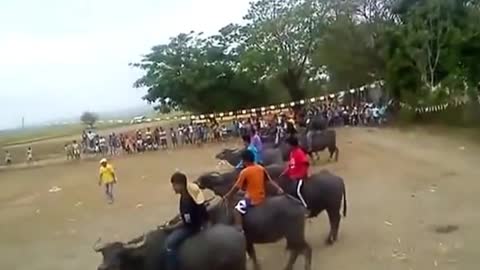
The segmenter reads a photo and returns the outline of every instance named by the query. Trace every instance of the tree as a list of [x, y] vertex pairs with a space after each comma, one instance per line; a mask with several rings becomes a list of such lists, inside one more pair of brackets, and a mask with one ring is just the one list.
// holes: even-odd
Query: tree
[[164, 114], [170, 114], [168, 113], [172, 112], [172, 107], [168, 105], [164, 104], [157, 106], [154, 108], [161, 113]]
[[384, 63], [380, 53], [377, 44], [373, 43], [368, 29], [366, 24], [357, 24], [352, 19], [346, 16], [340, 16], [330, 23], [326, 29], [321, 42], [314, 55], [314, 63], [318, 65], [323, 65], [327, 67], [327, 72], [330, 78], [330, 87], [339, 91], [369, 84], [382, 78]]
[[429, 0], [422, 5], [412, 10], [409, 15], [409, 20], [406, 26], [406, 35], [404, 40], [410, 48], [409, 52], [411, 57], [414, 61], [421, 75], [421, 79], [424, 85], [431, 91], [435, 90], [439, 80], [437, 76], [441, 62], [440, 62], [442, 54], [445, 55], [444, 50], [450, 49], [448, 45], [452, 45], [452, 35], [454, 26], [452, 21], [452, 17], [449, 13], [452, 7], [445, 0]]
[[387, 28], [394, 23], [394, 19], [390, 11], [388, 1], [374, 0], [357, 0], [351, 1], [333, 0], [329, 0], [327, 7], [329, 10], [324, 29], [321, 34], [321, 39], [313, 56], [314, 64], [318, 66], [325, 66], [329, 77], [329, 88], [338, 91], [352, 88], [356, 88], [385, 78], [386, 60], [384, 55], [385, 45], [384, 37]]
[[247, 24], [243, 32], [245, 36], [244, 52], [241, 58], [242, 67], [247, 70], [252, 69], [256, 70], [257, 81], [272, 78], [278, 79], [288, 91], [291, 99], [297, 100], [306, 97], [305, 84], [311, 78], [315, 78], [320, 68], [313, 65], [311, 57], [318, 43], [321, 29], [327, 10], [325, 1], [317, 0], [261, 0], [252, 3], [246, 16]]
[[98, 116], [96, 113], [86, 111], [81, 115], [80, 120], [86, 125], [87, 125], [92, 128], [96, 122], [97, 122], [99, 117]]
[[[252, 2], [245, 18], [245, 24], [230, 24], [220, 29], [218, 35], [208, 36], [194, 32], [179, 34], [167, 43], [156, 46], [137, 63], [132, 65], [146, 72], [134, 85], [146, 91], [145, 100], [159, 105], [157, 109], [176, 108], [201, 113], [228, 111], [299, 99], [328, 90], [339, 91], [368, 84], [374, 81], [383, 80], [392, 97], [412, 105], [433, 102], [439, 98], [444, 102], [465, 94], [467, 87], [473, 100], [480, 83], [480, 0], [259, 0]], [[168, 99], [169, 105], [163, 102]]]
[[[475, 8], [469, 1], [437, 0], [399, 0], [392, 10], [399, 18], [396, 24], [390, 28], [386, 37], [388, 48], [386, 56], [387, 66], [387, 83], [395, 93], [403, 92], [403, 96], [409, 96], [409, 102], [420, 103], [432, 96], [446, 96], [451, 99], [464, 90], [459, 85], [463, 86], [466, 80], [473, 86], [479, 81], [471, 78], [475, 77], [475, 68], [478, 64], [470, 65], [469, 63], [478, 62], [479, 53], [475, 53], [475, 36], [478, 31], [478, 17], [469, 15], [474, 13]], [[438, 95], [435, 90], [446, 92]]]
[[463, 70], [462, 74], [464, 75], [467, 82], [471, 88], [475, 88], [480, 91], [480, 49], [480, 30], [478, 26], [480, 25], [480, 0], [476, 0], [474, 1], [469, 1], [464, 5], [468, 8], [462, 12], [463, 24], [460, 26], [463, 31], [461, 33], [461, 41], [459, 47], [459, 56], [462, 70]]
[[235, 28], [221, 30], [220, 35], [204, 38], [202, 33], [181, 34], [174, 38], [167, 44], [153, 47], [152, 52], [143, 57], [141, 62], [133, 65], [146, 71], [146, 74], [135, 83], [135, 87], [142, 88], [147, 88], [147, 94], [144, 98], [151, 103], [167, 98], [184, 109], [200, 113], [240, 109], [244, 106], [259, 106], [265, 104], [267, 96], [263, 84], [257, 84], [249, 78], [249, 73], [239, 70], [238, 55], [229, 43], [229, 36]]

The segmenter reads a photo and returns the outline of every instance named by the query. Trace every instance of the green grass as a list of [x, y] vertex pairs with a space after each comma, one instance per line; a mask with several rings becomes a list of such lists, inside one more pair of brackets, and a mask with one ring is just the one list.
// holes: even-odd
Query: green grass
[[[53, 139], [81, 134], [82, 130], [85, 129], [85, 125], [79, 124], [73, 124], [69, 125], [51, 126], [46, 127], [30, 128], [22, 130], [7, 131], [0, 133], [0, 146], [4, 147], [8, 146], [38, 142], [46, 140]], [[125, 125], [125, 123], [122, 124], [118, 123], [108, 123], [104, 124], [97, 124], [97, 129], [100, 130]]]
[[[35, 143], [43, 141], [65, 137], [80, 135], [81, 133], [86, 127], [84, 124], [78, 124], [60, 125], [21, 129], [6, 131], [0, 131], [0, 148], [5, 147]], [[130, 125], [130, 119], [123, 119], [124, 123], [111, 123], [105, 122], [95, 124], [96, 130], [102, 130]], [[152, 113], [146, 116], [148, 118], [159, 118], [164, 119], [167, 117], [181, 116], [187, 114], [184, 112], [173, 112], [169, 114], [162, 114]], [[157, 122], [153, 121], [152, 124]]]

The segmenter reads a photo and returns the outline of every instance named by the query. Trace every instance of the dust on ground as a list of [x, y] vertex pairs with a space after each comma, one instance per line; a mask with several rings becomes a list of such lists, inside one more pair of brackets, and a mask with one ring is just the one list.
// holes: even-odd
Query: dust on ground
[[[476, 206], [480, 204], [479, 189], [480, 170], [478, 170], [480, 148], [470, 143], [430, 134], [382, 129], [343, 128], [338, 130], [340, 153], [339, 163], [326, 163], [326, 154], [322, 155], [322, 161], [313, 170], [328, 169], [344, 178], [347, 186], [348, 216], [342, 220], [338, 243], [331, 247], [325, 247], [324, 240], [328, 232], [328, 222], [325, 214], [307, 224], [307, 238], [315, 251], [313, 269], [477, 269], [480, 215]], [[0, 269], [76, 270], [96, 269], [101, 259], [100, 255], [93, 252], [92, 245], [100, 235], [106, 241], [127, 240], [157, 226], [177, 212], [177, 200], [169, 185], [169, 175], [178, 168], [184, 171], [192, 178], [205, 171], [215, 170], [217, 162], [212, 156], [224, 145], [216, 145], [206, 147], [124, 156], [113, 161], [119, 176], [119, 183], [116, 187], [117, 201], [114, 205], [106, 204], [102, 191], [97, 185], [97, 161], [86, 161], [20, 170], [0, 172]], [[285, 266], [284, 243], [259, 246], [259, 255], [263, 269], [272, 270]], [[296, 269], [303, 269], [303, 259], [296, 264]], [[48, 192], [53, 187], [58, 187], [56, 192]]]

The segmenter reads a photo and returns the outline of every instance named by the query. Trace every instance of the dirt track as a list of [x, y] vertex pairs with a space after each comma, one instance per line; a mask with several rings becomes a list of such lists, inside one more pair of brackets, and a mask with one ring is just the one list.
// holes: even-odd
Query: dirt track
[[[480, 215], [476, 207], [480, 204], [479, 192], [480, 187], [479, 148], [468, 143], [422, 133], [408, 133], [391, 130], [345, 129], [339, 130], [340, 162], [330, 164], [321, 163], [314, 170], [324, 167], [344, 177], [347, 184], [349, 209], [348, 217], [342, 221], [339, 242], [333, 247], [324, 247], [324, 239], [328, 230], [326, 214], [308, 224], [307, 234], [314, 251], [314, 269], [460, 269], [464, 270], [477, 269]], [[214, 153], [223, 146], [218, 145], [200, 149], [188, 149], [165, 153], [154, 153], [125, 157], [114, 161], [119, 177], [117, 189], [118, 202], [111, 207], [105, 203], [101, 190], [96, 184], [97, 163], [92, 161], [21, 170], [0, 172], [0, 269], [51, 270], [70, 269], [77, 270], [96, 269], [101, 257], [92, 251], [91, 246], [100, 235], [106, 240], [126, 240], [154, 227], [176, 212], [177, 198], [172, 194], [168, 181], [169, 175], [177, 168], [184, 170], [193, 178], [201, 172], [215, 169]], [[264, 269], [275, 270], [284, 266], [284, 243], [260, 246], [259, 253]], [[435, 232], [436, 226], [458, 225], [458, 230], [445, 234]], [[54, 185], [63, 189], [53, 194], [47, 191]], [[295, 269], [304, 269], [302, 259]]]

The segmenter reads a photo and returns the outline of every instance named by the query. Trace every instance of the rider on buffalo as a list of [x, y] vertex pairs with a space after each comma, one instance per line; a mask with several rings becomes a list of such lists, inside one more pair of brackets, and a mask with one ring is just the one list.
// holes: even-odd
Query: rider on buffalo
[[263, 159], [263, 144], [261, 138], [258, 133], [256, 128], [252, 128], [251, 131], [251, 133], [250, 144], [254, 146], [256, 149], [258, 153], [259, 159], [261, 162]]
[[176, 194], [180, 194], [179, 208], [180, 214], [176, 221], [175, 219], [167, 224], [167, 230], [172, 231], [167, 237], [165, 247], [167, 254], [167, 270], [175, 270], [177, 263], [177, 251], [181, 244], [187, 239], [200, 232], [203, 226], [208, 220], [208, 214], [206, 209], [204, 196], [200, 188], [196, 184], [188, 183], [186, 175], [180, 172], [175, 172], [171, 177], [172, 187]]
[[[253, 144], [250, 136], [248, 135], [244, 135], [243, 134], [242, 139], [246, 148], [246, 151], [250, 151], [253, 155], [254, 159], [253, 160], [254, 163], [258, 164], [262, 164], [262, 160], [259, 152], [255, 145]], [[237, 169], [244, 168], [245, 166], [242, 159], [236, 166]]]
[[299, 145], [298, 139], [294, 136], [287, 137], [287, 142], [291, 147], [291, 149], [287, 168], [285, 170], [282, 174], [287, 176], [291, 182], [288, 192], [298, 198], [307, 209], [307, 205], [303, 197], [301, 192], [303, 181], [307, 179], [308, 175], [309, 165], [309, 160], [307, 155], [304, 151]]
[[262, 204], [266, 198], [266, 185], [268, 181], [276, 188], [279, 194], [283, 193], [283, 191], [270, 177], [264, 167], [261, 166], [255, 163], [255, 158], [253, 152], [246, 150], [242, 154], [242, 160], [245, 167], [240, 173], [236, 182], [230, 190], [224, 197], [225, 201], [229, 201], [233, 195], [237, 193], [238, 190], [245, 189], [245, 196], [236, 204], [234, 214], [235, 224], [239, 230], [243, 231], [243, 220], [242, 215], [247, 214], [249, 208]]

